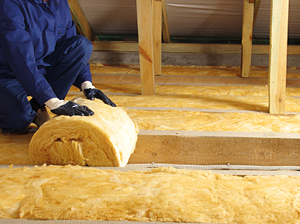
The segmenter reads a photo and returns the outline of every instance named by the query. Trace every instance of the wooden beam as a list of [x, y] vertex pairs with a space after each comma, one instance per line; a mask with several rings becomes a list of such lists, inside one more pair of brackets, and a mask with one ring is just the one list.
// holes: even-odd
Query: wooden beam
[[142, 130], [139, 135], [135, 151], [129, 160], [129, 164], [146, 163], [161, 163], [195, 165], [224, 165], [228, 164], [235, 165], [251, 165], [274, 166], [298, 166], [300, 157], [295, 151], [299, 146], [299, 134], [271, 133], [251, 133], [229, 132], [225, 133], [221, 132], [171, 131], [144, 131]]
[[[205, 44], [183, 43], [162, 43], [162, 53], [186, 53], [209, 54], [241, 54], [241, 45], [235, 44]], [[139, 48], [138, 43], [128, 43], [120, 41], [93, 41], [94, 51], [122, 52], [138, 52]], [[269, 54], [270, 46], [268, 45], [252, 45], [252, 54], [256, 54], [260, 55]], [[300, 46], [294, 45], [289, 45], [287, 48], [287, 53], [291, 55], [300, 55]]]
[[161, 74], [161, 64], [162, 36], [162, 4], [161, 0], [152, 0], [152, 14], [153, 34], [153, 49], [154, 67], [154, 71], [155, 75]]
[[272, 0], [271, 9], [270, 39], [270, 51], [269, 74], [269, 112], [272, 114], [285, 114], [285, 100], [286, 80], [287, 58], [287, 46], [288, 24], [288, 18], [289, 0]]
[[138, 52], [139, 50], [139, 43], [130, 43], [122, 41], [92, 41], [93, 45], [93, 51], [97, 51], [116, 52]]
[[253, 27], [254, 27], [257, 17], [260, 5], [261, 1], [262, 0], [256, 0], [254, 6], [254, 12]]
[[[167, 163], [193, 165], [228, 165], [250, 165], [273, 166], [299, 166], [300, 155], [298, 152], [300, 138], [299, 133], [264, 133], [242, 132], [216, 132], [194, 131], [163, 131], [141, 130], [138, 137], [135, 152], [130, 156], [129, 164], [156, 163]], [[29, 157], [29, 143], [33, 133], [22, 135], [6, 134], [0, 133], [0, 142], [1, 146], [0, 151], [0, 164], [29, 165], [31, 164]]]
[[141, 76], [142, 94], [145, 95], [150, 95], [155, 94], [154, 71], [153, 48], [152, 16], [151, 11], [151, 5], [149, 0], [136, 0], [137, 4], [138, 29], [139, 47], [140, 69]]
[[[187, 85], [191, 84], [196, 85], [201, 85], [205, 84], [207, 85], [214, 84], [218, 84], [247, 85], [264, 85], [264, 86], [268, 85], [268, 78], [256, 77], [251, 77], [246, 79], [239, 77], [230, 77], [208, 76], [196, 76], [190, 75], [192, 76], [182, 75], [163, 75], [163, 74], [159, 76], [155, 76], [155, 81], [156, 85], [163, 84], [167, 84], [178, 85], [178, 83]], [[93, 83], [128, 84], [140, 84], [141, 82], [139, 74], [107, 74], [93, 73]], [[300, 79], [291, 78], [287, 80], [287, 86], [300, 86]]]
[[254, 4], [249, 2], [249, 0], [244, 0], [243, 17], [242, 38], [242, 66], [241, 64], [242, 70], [242, 77], [250, 77], [251, 64], [252, 50], [252, 44], [253, 26], [254, 6]]
[[68, 0], [69, 4], [69, 7], [72, 15], [72, 19], [73, 19], [80, 34], [84, 36], [91, 41], [96, 40], [97, 40], [97, 38], [92, 29], [81, 7], [78, 1], [79, 0]]
[[167, 14], [165, 0], [162, 0], [162, 29], [163, 39], [165, 43], [170, 43], [171, 41], [169, 29], [168, 19]]

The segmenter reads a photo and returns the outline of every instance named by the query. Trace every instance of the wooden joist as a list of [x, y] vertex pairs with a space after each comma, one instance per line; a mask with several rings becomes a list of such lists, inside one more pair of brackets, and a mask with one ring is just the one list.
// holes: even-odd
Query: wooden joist
[[138, 163], [150, 163], [152, 162], [159, 163], [205, 165], [220, 165], [224, 164], [239, 165], [285, 166], [299, 166], [300, 155], [294, 152], [297, 147], [298, 149], [300, 134], [250, 133], [228, 132], [202, 132], [180, 131], [141, 131], [138, 139], [136, 151], [131, 157], [129, 163], [135, 164]]
[[[241, 54], [241, 45], [237, 44], [204, 44], [182, 43], [162, 43], [162, 53], [186, 53], [209, 54]], [[125, 51], [126, 52], [138, 52], [139, 48], [137, 43], [128, 43], [120, 41], [93, 41], [94, 51], [119, 52]], [[252, 45], [252, 54], [263, 55], [268, 55], [270, 52], [270, 45]], [[300, 46], [296, 45], [289, 45], [287, 48], [287, 55], [300, 55]]]
[[[299, 145], [299, 134], [283, 133], [251, 133], [229, 132], [211, 132], [189, 131], [168, 131], [142, 130], [139, 135], [135, 151], [129, 160], [129, 164], [156, 163], [182, 164], [195, 165], [224, 165], [228, 164], [235, 165], [249, 165], [272, 166], [299, 166], [300, 155], [296, 152]], [[0, 154], [3, 155], [0, 160], [0, 164], [30, 165], [29, 154], [29, 143], [32, 133], [25, 135], [5, 135], [0, 132], [0, 140], [2, 147], [0, 150]]]

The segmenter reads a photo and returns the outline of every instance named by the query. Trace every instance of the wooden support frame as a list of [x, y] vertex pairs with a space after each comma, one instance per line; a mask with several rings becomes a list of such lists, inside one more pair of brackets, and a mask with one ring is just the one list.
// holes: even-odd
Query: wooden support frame
[[241, 54], [242, 62], [241, 68], [242, 66], [242, 77], [250, 77], [251, 66], [252, 48], [253, 25], [254, 17], [254, 4], [249, 0], [244, 0], [243, 14], [243, 18], [242, 39], [242, 50]]
[[272, 0], [271, 7], [271, 13], [270, 36], [270, 51], [269, 74], [269, 112], [272, 114], [285, 114], [285, 102], [286, 80], [287, 58], [287, 45], [288, 23], [289, 0]]
[[[243, 31], [242, 46], [208, 45], [174, 44], [167, 46], [161, 44], [161, 32], [163, 30], [165, 42], [169, 42], [170, 38], [167, 20], [165, 2], [164, 0], [136, 0], [137, 4], [139, 43], [138, 47], [140, 58], [140, 62], [142, 89], [142, 94], [148, 95], [155, 94], [155, 87], [154, 74], [161, 74], [161, 52], [180, 52], [207, 53], [209, 48], [212, 53], [235, 53], [240, 50], [242, 53], [242, 77], [249, 77], [250, 75], [252, 53], [263, 54], [268, 46], [252, 46], [252, 40], [253, 28], [257, 15], [261, 0], [244, 0], [243, 27]], [[289, 0], [272, 0], [270, 32], [270, 40], [269, 53], [270, 57], [269, 70], [269, 112], [273, 114], [285, 114], [285, 87], [286, 77], [287, 53], [292, 54], [299, 54], [298, 47], [290, 47], [288, 50], [287, 41], [288, 11], [288, 6]], [[77, 27], [81, 28], [81, 32], [91, 40], [94, 35], [91, 28], [87, 22], [83, 12], [79, 5], [78, 0], [69, 0], [70, 8], [75, 21], [77, 21]], [[109, 48], [113, 51], [118, 51], [117, 49], [123, 48], [129, 51], [136, 51], [136, 46], [133, 42], [121, 47], [122, 43], [117, 43], [117, 46], [113, 46], [114, 44], [106, 42], [106, 49]], [[97, 40], [94, 44], [94, 50], [99, 50], [99, 45]], [[100, 49], [105, 50], [105, 47]]]
[[78, 30], [80, 34], [84, 36], [91, 41], [95, 40], [99, 40], [98, 39], [94, 33], [78, 1], [79, 0], [68, 0], [69, 6], [73, 21], [74, 21]]

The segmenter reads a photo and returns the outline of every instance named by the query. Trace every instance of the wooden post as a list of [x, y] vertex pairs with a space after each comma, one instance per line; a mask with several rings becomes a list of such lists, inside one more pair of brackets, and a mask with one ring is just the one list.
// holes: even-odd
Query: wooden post
[[242, 66], [241, 64], [242, 70], [242, 77], [250, 77], [251, 66], [252, 48], [252, 44], [253, 26], [254, 8], [254, 4], [249, 2], [249, 0], [244, 0], [243, 18], [242, 39]]
[[79, 0], [68, 0], [70, 10], [72, 15], [72, 19], [73, 19], [80, 34], [84, 36], [91, 41], [96, 40], [98, 40], [97, 36], [94, 33], [81, 7], [78, 1]]
[[270, 50], [269, 73], [269, 112], [272, 114], [285, 114], [285, 102], [286, 80], [287, 58], [287, 46], [288, 24], [288, 18], [289, 0], [272, 0], [271, 7], [270, 42]]
[[161, 74], [161, 60], [162, 40], [162, 4], [161, 0], [152, 0], [152, 14], [153, 34], [153, 47], [154, 67], [154, 71], [155, 75]]
[[141, 77], [142, 95], [150, 95], [155, 94], [154, 72], [153, 51], [152, 19], [151, 9], [151, 5], [149, 0], [136, 0], [137, 6], [138, 33], [139, 45], [139, 49], [140, 69]]
[[255, 0], [254, 9], [254, 16], [253, 27], [254, 27], [258, 13], [261, 1], [262, 0]]
[[167, 15], [165, 1], [166, 0], [162, 0], [162, 31], [163, 35], [164, 43], [169, 43], [171, 42], [169, 28]]

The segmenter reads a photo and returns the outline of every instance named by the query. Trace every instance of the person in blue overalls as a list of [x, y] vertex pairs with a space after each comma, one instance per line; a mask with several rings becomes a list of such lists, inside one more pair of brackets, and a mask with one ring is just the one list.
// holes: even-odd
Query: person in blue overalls
[[[77, 104], [73, 102], [64, 100], [72, 84], [82, 90], [86, 97], [89, 99], [99, 98], [105, 103], [112, 106], [116, 106], [103, 92], [95, 88], [92, 84], [91, 74], [88, 62], [92, 53], [93, 47], [91, 41], [80, 35], [76, 35], [76, 29], [70, 13], [68, 2], [67, 0], [2, 0], [0, 8], [0, 127], [2, 132], [15, 133], [23, 133], [31, 123], [35, 123], [39, 126], [43, 124], [46, 120], [50, 119], [45, 106], [49, 107], [54, 114], [71, 116], [75, 115], [88, 116], [93, 115], [93, 111], [86, 107]], [[28, 96], [33, 97], [28, 102]]]

